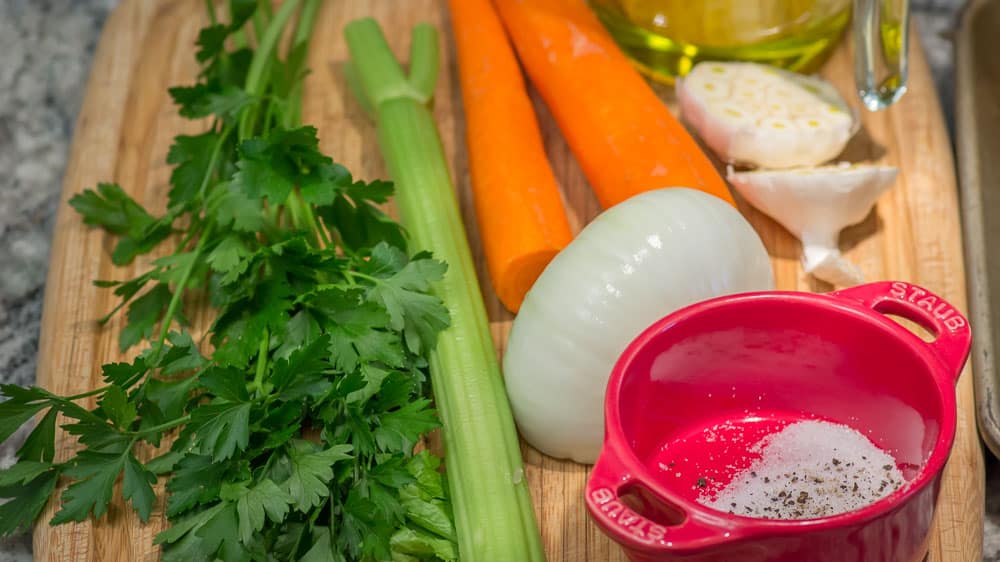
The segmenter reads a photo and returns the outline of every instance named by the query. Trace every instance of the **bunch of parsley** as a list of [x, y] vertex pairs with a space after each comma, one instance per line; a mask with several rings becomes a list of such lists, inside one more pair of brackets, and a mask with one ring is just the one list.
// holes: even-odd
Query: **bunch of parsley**
[[[218, 23], [212, 2], [206, 2], [212, 24], [200, 31], [196, 56], [203, 69], [195, 85], [170, 89], [183, 117], [211, 120], [211, 129], [199, 135], [177, 137], [166, 159], [174, 166], [166, 213], [154, 217], [115, 184], [104, 184], [75, 196], [70, 202], [87, 223], [118, 237], [111, 259], [120, 266], [171, 242], [174, 250], [133, 280], [96, 282], [121, 297], [119, 306], [106, 319], [124, 307], [128, 322], [118, 338], [123, 351], [144, 342], [146, 347], [132, 362], [103, 365], [105, 386], [77, 396], [59, 397], [37, 387], [2, 386], [6, 401], [0, 404], [0, 442], [39, 414], [40, 420], [18, 453], [20, 462], [0, 474], [0, 496], [12, 499], [0, 507], [0, 535], [32, 524], [62, 478], [69, 481], [52, 525], [104, 515], [120, 477], [123, 495], [144, 521], [152, 514], [158, 477], [166, 477], [165, 510], [173, 525], [157, 536], [165, 560], [395, 561], [456, 560], [452, 515], [436, 458], [425, 452], [413, 454], [415, 444], [439, 423], [428, 398], [426, 355], [450, 320], [445, 307], [429, 290], [445, 273], [445, 265], [425, 254], [407, 255], [403, 229], [376, 207], [391, 195], [390, 183], [362, 183], [319, 151], [315, 128], [298, 126], [305, 55], [320, 0], [286, 0], [272, 13], [269, 2], [230, 0], [230, 23]], [[195, 292], [206, 292], [217, 313], [206, 335], [212, 351], [207, 356], [189, 331], [183, 302]], [[81, 451], [66, 462], [54, 462], [58, 414], [69, 420], [61, 428], [80, 439]], [[174, 438], [168, 451], [144, 463], [144, 452]], [[282, 59], [276, 47], [288, 33], [291, 45]], [[89, 411], [78, 402], [92, 396], [97, 406]]]

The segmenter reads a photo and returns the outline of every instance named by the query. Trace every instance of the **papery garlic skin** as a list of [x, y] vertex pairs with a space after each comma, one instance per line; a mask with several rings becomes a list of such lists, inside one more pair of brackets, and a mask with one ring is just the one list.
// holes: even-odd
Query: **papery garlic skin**
[[841, 165], [785, 170], [764, 170], [736, 172], [729, 166], [727, 180], [749, 203], [774, 219], [796, 236], [803, 243], [803, 267], [805, 272], [834, 285], [847, 286], [863, 282], [863, 277], [857, 267], [842, 257], [838, 245], [839, 232], [845, 228], [862, 221], [871, 211], [876, 201], [895, 181], [897, 169], [891, 166]]
[[820, 79], [802, 75], [765, 65], [750, 63], [703, 62], [695, 66], [686, 77], [678, 80], [677, 93], [682, 117], [717, 155], [726, 162], [775, 169], [820, 165], [834, 159], [844, 148], [859, 126], [858, 118], [831, 84]]

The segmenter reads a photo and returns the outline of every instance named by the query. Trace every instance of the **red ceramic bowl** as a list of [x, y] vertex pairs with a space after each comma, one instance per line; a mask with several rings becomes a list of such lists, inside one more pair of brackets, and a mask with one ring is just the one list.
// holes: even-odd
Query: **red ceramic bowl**
[[[956, 420], [954, 386], [969, 353], [970, 333], [967, 320], [949, 304], [925, 289], [903, 282], [879, 282], [829, 294], [770, 292], [729, 296], [698, 303], [661, 319], [636, 338], [621, 356], [610, 377], [605, 404], [605, 444], [585, 489], [589, 512], [603, 530], [618, 542], [633, 562], [918, 562], [925, 553], [942, 470], [953, 442]], [[708, 475], [725, 484], [738, 472], [731, 440], [703, 438], [707, 429], [738, 428], [748, 447], [765, 435], [794, 421], [819, 419], [847, 425], [867, 435], [875, 444], [894, 457], [907, 482], [900, 490], [864, 508], [830, 517], [804, 520], [770, 520], [732, 515], [697, 503], [696, 479]], [[936, 337], [928, 343], [884, 314], [894, 314], [919, 323]], [[671, 459], [669, 473], [662, 467], [667, 454]]]

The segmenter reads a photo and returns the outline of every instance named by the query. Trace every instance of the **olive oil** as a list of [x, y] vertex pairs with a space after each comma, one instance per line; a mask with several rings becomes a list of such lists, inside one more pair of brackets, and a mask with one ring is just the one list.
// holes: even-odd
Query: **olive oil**
[[686, 74], [693, 65], [704, 60], [743, 60], [772, 64], [795, 71], [808, 72], [817, 69], [840, 38], [850, 18], [851, 0], [590, 0], [591, 6], [622, 48], [644, 72], [658, 80], [670, 83], [677, 77]]
[[[899, 68], [900, 54], [903, 48], [902, 31], [899, 21], [888, 19], [883, 14], [883, 19], [880, 23], [881, 35], [882, 53], [887, 65], [891, 68]], [[902, 85], [902, 77], [897, 73], [893, 73], [886, 78], [879, 86], [881, 90], [891, 91], [899, 89]]]

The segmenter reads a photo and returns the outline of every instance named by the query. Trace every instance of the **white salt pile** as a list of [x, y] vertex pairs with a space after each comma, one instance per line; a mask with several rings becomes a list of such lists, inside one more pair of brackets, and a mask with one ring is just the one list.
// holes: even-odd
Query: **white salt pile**
[[776, 519], [804, 519], [830, 516], [862, 508], [890, 494], [902, 486], [905, 481], [892, 456], [881, 450], [862, 434], [847, 426], [821, 421], [804, 421], [789, 425], [781, 431], [769, 436], [751, 448], [751, 452], [762, 455], [751, 467], [737, 475], [727, 486], [718, 490], [706, 489], [697, 501], [718, 510], [749, 517]]

